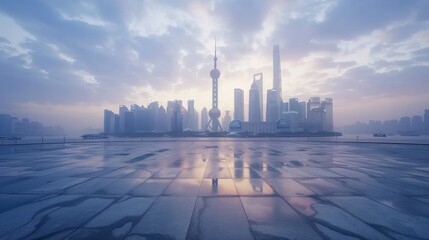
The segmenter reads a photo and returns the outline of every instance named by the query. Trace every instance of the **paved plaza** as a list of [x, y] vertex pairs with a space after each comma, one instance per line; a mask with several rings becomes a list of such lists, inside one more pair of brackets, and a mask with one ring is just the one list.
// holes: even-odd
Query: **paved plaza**
[[429, 239], [429, 145], [312, 142], [288, 140], [240, 139], [188, 139], [182, 140], [168, 139], [164, 141], [121, 142], [0, 146], [0, 239], [281, 239]]

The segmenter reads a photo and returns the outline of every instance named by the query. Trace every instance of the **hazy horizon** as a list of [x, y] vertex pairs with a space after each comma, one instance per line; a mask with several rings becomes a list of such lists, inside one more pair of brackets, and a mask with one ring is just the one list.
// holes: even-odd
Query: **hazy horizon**
[[254, 1], [241, 0], [237, 1], [99, 1], [0, 1], [0, 112], [39, 121], [47, 125], [61, 125], [68, 129], [102, 128], [104, 108], [118, 112], [119, 105], [137, 104], [145, 106], [155, 100], [165, 107], [168, 100], [195, 100], [195, 109], [199, 111], [204, 107], [211, 108], [211, 79], [209, 73], [213, 67], [214, 41], [216, 35], [217, 41], [218, 68], [221, 72], [219, 83], [219, 107], [223, 115], [228, 109], [232, 114], [234, 88], [243, 88], [246, 105], [253, 74], [262, 72], [264, 76], [264, 111], [266, 107], [266, 90], [272, 88], [272, 44], [280, 44], [284, 101], [295, 96], [305, 102], [311, 96], [329, 97], [334, 99], [334, 124], [338, 127], [360, 121], [397, 119], [403, 116], [423, 115], [423, 110], [429, 108], [429, 5], [428, 1]]

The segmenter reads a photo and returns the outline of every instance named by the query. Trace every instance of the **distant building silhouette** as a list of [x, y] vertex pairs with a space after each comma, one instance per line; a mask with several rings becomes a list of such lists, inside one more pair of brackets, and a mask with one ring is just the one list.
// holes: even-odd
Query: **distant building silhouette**
[[414, 132], [422, 132], [424, 130], [424, 126], [423, 117], [419, 115], [414, 115], [411, 120], [412, 129], [410, 129]]
[[11, 116], [7, 114], [0, 114], [0, 136], [9, 136], [11, 133]]
[[244, 121], [244, 91], [241, 89], [236, 88], [235, 90], [234, 88], [234, 120], [237, 120]]
[[424, 114], [424, 128], [426, 133], [429, 133], [429, 109], [425, 109]]
[[223, 117], [222, 126], [222, 127], [224, 131], [229, 131], [229, 125], [231, 122], [231, 120], [230, 111], [225, 111], [225, 116]]
[[208, 125], [208, 113], [206, 108], [204, 107], [201, 112], [201, 130], [206, 130], [206, 126]]
[[298, 98], [290, 98], [289, 101], [289, 111], [293, 111], [298, 112], [299, 110], [299, 102]]
[[39, 122], [35, 121], [31, 121], [27, 118], [24, 118], [21, 120], [8, 114], [0, 114], [0, 136], [14, 136], [18, 137], [31, 136], [53, 136], [64, 135], [64, 128], [60, 126], [46, 126]]
[[263, 73], [258, 73], [253, 75], [253, 81], [257, 86], [259, 98], [259, 106], [260, 104], [259, 110], [260, 108], [261, 121], [265, 120], [264, 119], [263, 114], [264, 113], [263, 108]]
[[278, 44], [275, 44], [273, 47], [273, 89], [275, 89], [279, 94], [280, 101], [282, 101], [282, 88], [281, 69], [280, 49], [280, 48]]
[[173, 109], [171, 123], [171, 132], [174, 134], [178, 134], [182, 132], [183, 132], [183, 121], [182, 108], [181, 101], [175, 101], [173, 105]]
[[119, 133], [125, 133], [125, 113], [129, 111], [127, 107], [124, 105], [120, 105], [119, 108]]
[[300, 123], [304, 123], [306, 121], [307, 117], [307, 103], [304, 101], [300, 102], [299, 101], [298, 115], [299, 121]]
[[198, 113], [195, 111], [194, 106], [194, 100], [188, 100], [188, 108], [185, 117], [185, 122], [184, 127], [188, 129], [192, 129], [193, 131], [197, 131], [198, 129]]
[[115, 115], [112, 111], [105, 109], [104, 112], [104, 128], [103, 130], [105, 134], [114, 134], [115, 132]]
[[307, 116], [309, 119], [310, 113], [310, 111], [314, 108], [319, 107], [321, 106], [321, 102], [320, 97], [312, 97], [308, 100], [307, 105]]
[[333, 115], [333, 99], [331, 98], [325, 98], [325, 99], [322, 103], [322, 108], [325, 110], [326, 114], [326, 125], [324, 131], [326, 131], [330, 132], [334, 130], [333, 123], [334, 122]]
[[249, 91], [249, 122], [258, 123], [258, 122], [262, 122], [262, 119], [260, 107], [260, 103], [259, 90], [257, 84], [254, 82], [253, 82]]
[[280, 118], [280, 107], [279, 94], [276, 89], [269, 89], [267, 92], [267, 97], [266, 118], [266, 122], [277, 122]]
[[398, 124], [399, 130], [401, 132], [407, 132], [411, 131], [411, 118], [407, 116], [402, 116], [404, 117], [401, 117]]

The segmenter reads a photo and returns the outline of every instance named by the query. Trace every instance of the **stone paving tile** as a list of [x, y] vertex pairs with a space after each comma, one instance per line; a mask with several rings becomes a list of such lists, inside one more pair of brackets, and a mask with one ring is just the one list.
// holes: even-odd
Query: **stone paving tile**
[[426, 239], [429, 234], [429, 147], [424, 145], [378, 144], [358, 144], [311, 142], [303, 142], [288, 140], [263, 140], [221, 139], [177, 140], [166, 141], [122, 142], [53, 145], [0, 146], [0, 239], [255, 239]]
[[132, 190], [132, 195], [143, 196], [160, 196], [167, 188], [171, 183], [174, 180], [170, 179], [149, 179], [144, 182]]
[[267, 182], [274, 190], [276, 192], [281, 196], [304, 196], [315, 195], [315, 193], [298, 182], [296, 180], [292, 179], [266, 179]]
[[193, 196], [197, 197], [200, 189], [202, 179], [175, 179], [169, 186], [163, 194], [163, 195], [170, 196]]
[[303, 220], [284, 200], [279, 197], [241, 197], [242, 202], [248, 219], [255, 235], [257, 239], [272, 239], [276, 238], [293, 239], [323, 239], [311, 228], [312, 227]]
[[239, 197], [219, 197], [215, 198], [211, 197], [199, 197], [197, 201], [190, 225], [188, 234], [186, 239], [214, 239], [212, 240], [221, 239], [254, 239], [253, 235], [241, 202]]
[[131, 231], [131, 235], [139, 235], [149, 239], [185, 239], [196, 200], [196, 197], [191, 197], [161, 196], [153, 205], [149, 210]]

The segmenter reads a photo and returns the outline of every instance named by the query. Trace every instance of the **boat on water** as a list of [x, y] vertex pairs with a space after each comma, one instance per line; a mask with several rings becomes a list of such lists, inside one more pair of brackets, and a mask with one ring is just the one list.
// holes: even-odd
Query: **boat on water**
[[104, 139], [108, 138], [108, 136], [103, 134], [85, 134], [81, 136], [84, 139]]
[[387, 135], [383, 133], [375, 133], [374, 132], [373, 137], [387, 137]]

